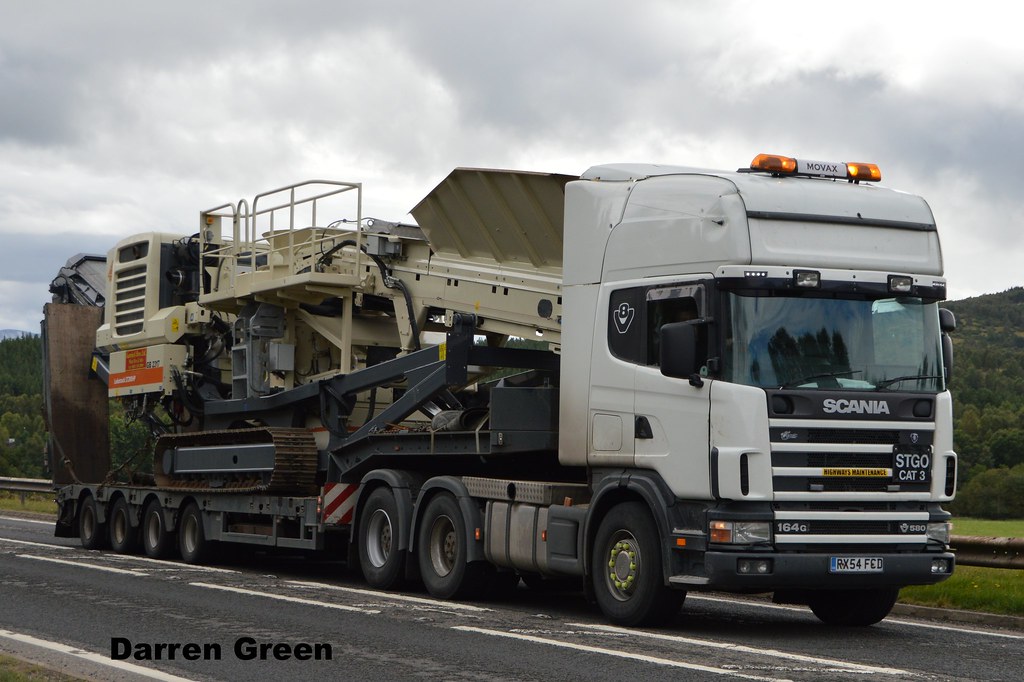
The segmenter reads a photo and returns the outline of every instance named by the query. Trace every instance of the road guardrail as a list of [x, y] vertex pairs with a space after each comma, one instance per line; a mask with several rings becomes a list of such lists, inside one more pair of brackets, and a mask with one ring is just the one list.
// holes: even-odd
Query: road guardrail
[[951, 544], [956, 556], [957, 565], [981, 567], [1013, 569], [1024, 569], [1024, 538], [983, 537], [973, 536], [961, 536], [953, 535], [951, 539]]
[[25, 493], [45, 493], [52, 492], [56, 486], [51, 480], [45, 479], [16, 478], [8, 477], [0, 477], [0, 490]]

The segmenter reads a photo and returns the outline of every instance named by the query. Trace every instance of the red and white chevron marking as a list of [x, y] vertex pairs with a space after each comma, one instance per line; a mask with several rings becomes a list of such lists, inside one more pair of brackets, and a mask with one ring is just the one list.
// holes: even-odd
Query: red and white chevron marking
[[357, 484], [329, 483], [324, 486], [323, 501], [323, 523], [328, 524], [348, 524], [352, 522], [357, 491], [359, 487]]

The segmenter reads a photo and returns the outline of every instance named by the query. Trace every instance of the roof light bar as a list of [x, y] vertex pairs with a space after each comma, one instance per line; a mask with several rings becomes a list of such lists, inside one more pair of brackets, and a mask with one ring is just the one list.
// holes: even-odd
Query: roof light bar
[[751, 163], [750, 168], [753, 170], [758, 170], [776, 173], [780, 173], [791, 174], [796, 172], [797, 166], [797, 160], [792, 158], [777, 155], [765, 154], [758, 154]]
[[823, 161], [799, 160], [794, 158], [770, 154], [758, 154], [750, 164], [750, 170], [767, 172], [778, 175], [798, 175], [844, 179], [854, 182], [868, 181], [876, 182], [881, 180], [881, 172], [876, 164], [856, 162], [850, 163]]

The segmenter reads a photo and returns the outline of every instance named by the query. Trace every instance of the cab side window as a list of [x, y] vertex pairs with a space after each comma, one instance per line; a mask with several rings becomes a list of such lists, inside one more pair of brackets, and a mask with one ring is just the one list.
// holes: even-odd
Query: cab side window
[[609, 303], [608, 320], [608, 343], [611, 354], [620, 359], [640, 365], [658, 366], [660, 362], [660, 330], [664, 324], [694, 320], [704, 316], [704, 286], [700, 284], [689, 284], [655, 287], [635, 287], [612, 292]]

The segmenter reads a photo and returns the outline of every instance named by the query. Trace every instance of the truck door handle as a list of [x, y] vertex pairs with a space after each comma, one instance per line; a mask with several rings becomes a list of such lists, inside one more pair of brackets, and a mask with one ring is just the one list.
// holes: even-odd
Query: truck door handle
[[635, 420], [635, 438], [640, 439], [652, 439], [654, 436], [652, 429], [647, 417], [643, 416], [637, 416]]

